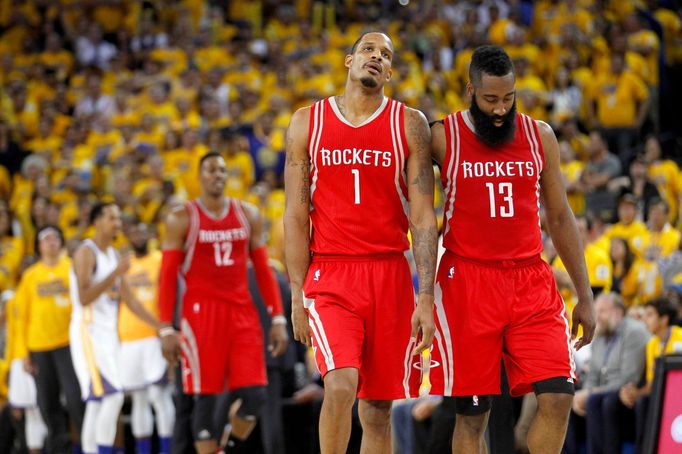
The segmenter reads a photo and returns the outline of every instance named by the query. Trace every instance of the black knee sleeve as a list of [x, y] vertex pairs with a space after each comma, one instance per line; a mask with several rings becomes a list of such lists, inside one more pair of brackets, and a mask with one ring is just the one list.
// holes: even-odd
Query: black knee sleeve
[[212, 394], [200, 394], [194, 396], [194, 404], [192, 412], [192, 433], [194, 441], [217, 440], [222, 432], [216, 430], [214, 419], [214, 414], [216, 402], [216, 395]]
[[245, 419], [255, 418], [259, 416], [262, 408], [265, 404], [267, 397], [266, 388], [263, 386], [254, 386], [248, 387], [240, 388], [232, 392], [234, 399], [241, 399], [242, 403], [236, 413], [240, 418]]
[[472, 396], [455, 396], [455, 410], [457, 414], [468, 416], [473, 416], [480, 415], [487, 412], [491, 409], [492, 401], [492, 396], [488, 395], [483, 395], [479, 396], [476, 395]]
[[566, 377], [556, 377], [532, 383], [535, 394], [554, 393], [574, 395], [575, 393], [575, 387], [573, 379]]

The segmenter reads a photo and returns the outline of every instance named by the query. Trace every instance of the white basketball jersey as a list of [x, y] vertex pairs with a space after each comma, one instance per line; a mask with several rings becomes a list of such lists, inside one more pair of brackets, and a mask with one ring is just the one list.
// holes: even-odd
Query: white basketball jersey
[[[84, 321], [91, 330], [103, 329], [117, 331], [118, 309], [120, 298], [120, 278], [116, 279], [113, 285], [101, 294], [90, 304], [86, 306], [82, 305], [80, 301], [76, 276], [72, 267], [70, 291], [73, 303], [72, 316], [72, 321]], [[114, 248], [110, 246], [103, 252], [92, 240], [88, 239], [82, 243], [94, 252], [96, 259], [96, 264], [92, 279], [92, 284], [96, 284], [107, 278], [118, 266], [118, 256]]]

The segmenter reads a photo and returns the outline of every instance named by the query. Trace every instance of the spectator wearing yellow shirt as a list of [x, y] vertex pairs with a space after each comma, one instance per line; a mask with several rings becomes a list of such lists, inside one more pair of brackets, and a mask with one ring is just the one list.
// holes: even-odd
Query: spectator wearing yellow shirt
[[246, 200], [247, 195], [254, 182], [255, 174], [253, 159], [248, 151], [248, 142], [244, 136], [235, 133], [229, 135], [224, 139], [223, 156], [225, 160], [227, 171], [227, 176], [225, 188], [225, 192], [226, 196], [242, 200]]
[[637, 212], [639, 200], [633, 193], [625, 193], [620, 198], [617, 210], [618, 222], [607, 228], [603, 236], [610, 241], [614, 238], [621, 238], [627, 241], [634, 254], [638, 257], [642, 255], [643, 238], [647, 233], [647, 227], [643, 222], [637, 219]]
[[71, 304], [69, 292], [69, 277], [72, 261], [63, 253], [64, 239], [58, 227], [48, 225], [39, 230], [36, 237], [36, 249], [39, 253], [40, 261], [27, 269], [22, 278], [15, 296], [16, 302], [21, 309], [21, 331], [26, 336], [25, 340], [29, 355], [24, 361], [24, 369], [34, 375], [36, 384], [38, 406], [48, 429], [47, 452], [65, 452], [69, 446], [69, 425], [59, 397], [64, 394], [70, 422], [76, 434], [80, 433], [83, 418], [84, 406], [80, 398], [80, 390], [71, 359], [69, 347], [69, 327], [71, 312]]
[[648, 115], [650, 103], [648, 90], [643, 81], [633, 74], [625, 69], [624, 55], [614, 53], [611, 57], [611, 63], [610, 72], [599, 77], [593, 82], [590, 97], [592, 101], [588, 103], [588, 115], [593, 126], [602, 129], [610, 148], [620, 155], [629, 152], [634, 145], [640, 129]]
[[63, 77], [71, 73], [74, 63], [74, 58], [73, 54], [63, 49], [61, 37], [56, 33], [49, 33], [46, 38], [45, 45], [45, 51], [39, 55], [38, 60], [46, 67], [55, 69], [60, 77]]
[[611, 240], [610, 256], [614, 266], [613, 279], [613, 290], [621, 295], [626, 307], [641, 304], [660, 295], [662, 288], [662, 279], [656, 262], [652, 262], [641, 258], [637, 258], [624, 238], [616, 237]]
[[15, 280], [19, 270], [23, 256], [24, 250], [24, 242], [20, 235], [15, 236], [12, 231], [12, 217], [6, 202], [0, 200], [0, 292], [9, 289], [15, 288]]
[[[587, 218], [583, 216], [575, 218], [581, 237], [590, 285], [595, 296], [602, 292], [610, 292], [613, 282], [613, 266], [609, 254], [590, 241], [589, 232], [592, 228], [591, 221]], [[557, 284], [562, 290], [562, 294], [565, 300], [572, 300], [571, 296], [574, 294], [574, 289], [564, 265], [558, 255], [552, 263], [554, 274], [557, 279]]]
[[681, 235], [680, 231], [672, 227], [667, 220], [669, 209], [666, 203], [659, 198], [651, 201], [648, 212], [649, 213], [647, 225], [648, 229], [648, 234], [644, 239], [642, 247], [646, 255], [656, 259], [661, 258], [666, 258], [679, 249]]
[[670, 208], [669, 222], [675, 223], [678, 219], [679, 203], [679, 199], [682, 195], [680, 188], [682, 182], [680, 179], [680, 170], [677, 164], [673, 161], [669, 159], [663, 159], [661, 147], [659, 140], [655, 135], [651, 135], [645, 139], [644, 150], [644, 159], [648, 166], [647, 175], [657, 187], [661, 195], [668, 204]]
[[569, 204], [574, 214], [578, 215], [584, 213], [585, 209], [585, 203], [584, 188], [581, 180], [581, 176], [584, 169], [584, 162], [575, 159], [575, 153], [570, 143], [564, 139], [559, 143], [560, 157], [560, 171], [563, 178]]
[[636, 383], [629, 383], [622, 387], [619, 394], [621, 402], [628, 408], [635, 411], [631, 416], [635, 421], [636, 435], [636, 452], [643, 452], [643, 445], [648, 411], [655, 370], [655, 360], [662, 355], [682, 352], [682, 329], [677, 324], [678, 317], [676, 305], [667, 298], [661, 297], [645, 303], [644, 320], [648, 330], [652, 335], [646, 346], [646, 384], [638, 389]]

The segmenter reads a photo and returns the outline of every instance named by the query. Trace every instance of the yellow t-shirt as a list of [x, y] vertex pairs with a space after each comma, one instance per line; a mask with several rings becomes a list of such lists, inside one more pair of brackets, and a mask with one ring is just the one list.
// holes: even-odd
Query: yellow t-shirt
[[592, 87], [591, 93], [597, 104], [597, 118], [602, 127], [633, 127], [635, 123], [637, 114], [637, 104], [642, 102], [648, 97], [648, 91], [646, 86], [639, 77], [628, 71], [624, 71], [619, 77], [609, 74], [597, 78]]
[[643, 304], [652, 299], [660, 296], [662, 288], [662, 280], [657, 263], [641, 259], [636, 259], [626, 276], [624, 276], [621, 282], [621, 293], [625, 306], [629, 307], [633, 305]]
[[63, 347], [69, 344], [69, 326], [72, 306], [69, 291], [69, 275], [71, 267], [71, 261], [65, 253], [55, 266], [50, 267], [41, 262], [35, 264], [28, 268], [22, 277], [15, 296], [16, 303], [22, 313], [22, 331], [25, 335], [26, 348], [30, 351], [44, 351]]
[[[157, 301], [158, 284], [161, 261], [161, 251], [154, 251], [141, 258], [134, 257], [131, 261], [131, 266], [128, 272], [128, 281], [136, 297], [149, 312], [157, 317], [159, 313]], [[121, 305], [119, 311], [119, 335], [121, 342], [129, 342], [156, 336], [155, 330], [141, 320], [125, 305]]]
[[679, 249], [681, 235], [680, 231], [674, 228], [670, 224], [666, 224], [661, 232], [654, 232], [649, 230], [647, 235], [642, 238], [642, 251], [646, 253], [646, 252], [650, 247], [654, 247], [658, 249], [658, 256], [663, 258], [668, 256]]
[[249, 190], [254, 182], [254, 164], [251, 155], [247, 152], [241, 151], [232, 156], [228, 156], [224, 155], [227, 169], [227, 178], [225, 190], [225, 195], [229, 197], [245, 200]]
[[603, 237], [607, 239], [608, 243], [614, 238], [622, 238], [628, 241], [630, 247], [637, 256], [641, 256], [643, 243], [643, 238], [647, 235], [648, 231], [646, 225], [640, 221], [634, 221], [628, 225], [625, 225], [621, 223], [617, 223], [607, 228], [603, 235]]
[[15, 237], [8, 236], [0, 239], [0, 291], [15, 288], [15, 281], [17, 272], [21, 263], [24, 251], [24, 239], [20, 236]]
[[22, 325], [21, 321], [22, 313], [21, 308], [17, 303], [15, 298], [11, 298], [7, 303], [5, 308], [6, 318], [6, 331], [5, 360], [9, 366], [13, 360], [26, 358], [28, 354], [25, 339], [25, 331], [22, 330]]
[[[580, 161], [575, 160], [567, 163], [560, 164], [560, 171], [566, 182], [568, 184], [576, 183], [581, 177], [584, 167], [584, 163]], [[567, 192], [567, 198], [572, 211], [576, 214], [582, 214], [585, 209], [585, 200], [584, 193], [580, 192]]]
[[648, 342], [646, 348], [646, 379], [647, 383], [652, 383], [654, 376], [654, 369], [655, 359], [664, 354], [668, 354], [678, 352], [682, 352], [682, 328], [677, 326], [672, 326], [670, 336], [667, 343], [663, 349], [661, 345], [661, 339], [657, 336], [653, 336]]
[[647, 173], [650, 179], [657, 187], [661, 195], [670, 208], [669, 221], [673, 222], [677, 218], [678, 204], [678, 199], [680, 183], [679, 177], [680, 171], [677, 165], [673, 160], [658, 160], [649, 164]]
[[[599, 247], [593, 244], [588, 244], [585, 248], [584, 254], [590, 285], [592, 287], [602, 287], [604, 292], [609, 292], [612, 286], [613, 266], [609, 255]], [[558, 255], [551, 266], [557, 269], [565, 272], [567, 271], [560, 257]]]

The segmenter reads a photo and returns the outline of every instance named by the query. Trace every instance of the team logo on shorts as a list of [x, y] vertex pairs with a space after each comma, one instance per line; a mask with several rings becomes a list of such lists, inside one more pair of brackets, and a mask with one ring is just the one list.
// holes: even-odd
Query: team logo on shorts
[[314, 281], [319, 281], [320, 275], [320, 270], [318, 269], [316, 270], [315, 270], [313, 278]]
[[455, 273], [455, 270], [453, 265], [449, 270], [448, 273], [448, 278], [451, 279], [452, 279]]
[[477, 395], [474, 395], [473, 398], [473, 405], [475, 406], [479, 406], [479, 400]]

